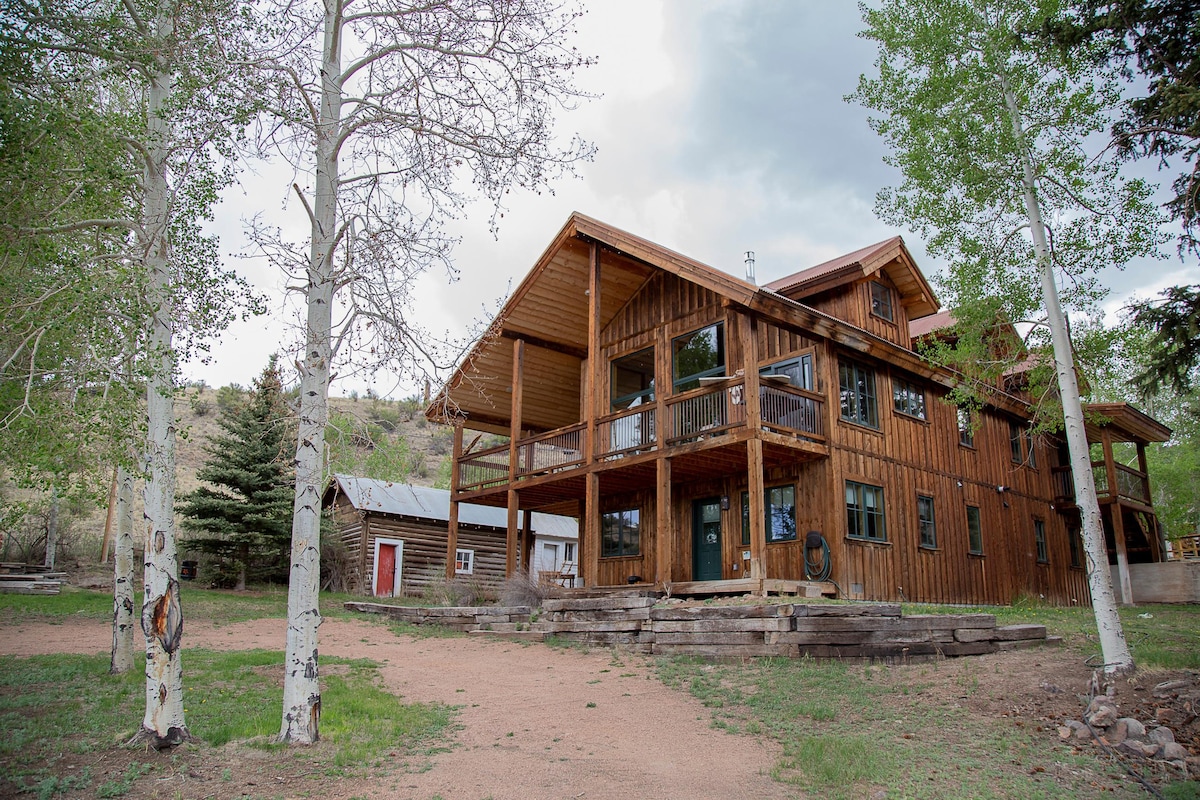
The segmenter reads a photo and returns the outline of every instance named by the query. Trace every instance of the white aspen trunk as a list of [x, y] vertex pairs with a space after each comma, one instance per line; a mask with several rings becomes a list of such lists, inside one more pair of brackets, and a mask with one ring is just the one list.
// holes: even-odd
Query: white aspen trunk
[[1036, 257], [1040, 271], [1043, 296], [1051, 332], [1057, 377], [1064, 417], [1065, 435], [1069, 451], [1077, 505], [1080, 511], [1090, 593], [1104, 661], [1104, 671], [1109, 674], [1132, 671], [1134, 663], [1124, 635], [1111, 583], [1101, 515], [1098, 503], [1072, 349], [1059, 297], [1037, 193], [1034, 167], [1027, 149], [1019, 109], [1005, 77], [1000, 75], [1005, 101], [1021, 153], [1023, 194]]
[[318, 627], [321, 621], [318, 597], [320, 574], [320, 511], [325, 478], [324, 445], [331, 361], [332, 307], [334, 292], [333, 259], [337, 226], [338, 144], [342, 98], [340, 55], [342, 18], [340, 0], [325, 0], [319, 116], [315, 121], [315, 178], [310, 259], [308, 273], [306, 346], [301, 367], [300, 403], [288, 610], [283, 707], [280, 741], [307, 745], [319, 740], [320, 690], [318, 667]]
[[54, 571], [58, 538], [58, 522], [59, 502], [56, 488], [51, 486], [50, 505], [48, 514], [46, 548], [44, 560], [44, 567], [46, 571]]
[[[181, 653], [183, 621], [180, 605], [174, 516], [175, 456], [173, 317], [172, 282], [169, 234], [169, 188], [166, 173], [171, 132], [166, 104], [174, 89], [175, 78], [160, 62], [152, 67], [147, 102], [147, 151], [145, 156], [142, 237], [152, 313], [147, 341], [152, 367], [147, 382], [148, 437], [146, 454], [148, 474], [144, 490], [144, 598], [140, 623], [147, 640], [146, 681], [146, 710], [139, 738], [159, 750], [191, 739], [184, 720]], [[172, 20], [163, 9], [152, 20], [154, 38], [165, 45], [172, 35]]]
[[114, 552], [114, 598], [113, 641], [109, 673], [118, 674], [129, 671], [134, 666], [134, 634], [135, 614], [134, 597], [133, 476], [126, 468], [118, 467], [116, 474], [115, 518], [116, 534]]

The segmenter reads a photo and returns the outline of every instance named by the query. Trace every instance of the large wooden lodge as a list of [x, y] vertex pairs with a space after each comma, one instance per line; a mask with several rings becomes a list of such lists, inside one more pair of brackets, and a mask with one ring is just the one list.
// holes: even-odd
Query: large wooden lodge
[[[579, 518], [581, 583], [590, 588], [634, 584], [667, 592], [784, 591], [815, 586], [842, 599], [1007, 604], [1024, 594], [1060, 604], [1087, 603], [1089, 594], [1070, 473], [1058, 442], [1029, 434], [1027, 398], [998, 387], [975, 420], [945, 400], [956, 376], [921, 359], [913, 343], [948, 322], [929, 286], [899, 236], [760, 287], [585, 216], [573, 214], [426, 413], [455, 426], [448, 550], [454, 552], [460, 503], [507, 507], [507, 571], [516, 570], [522, 513], [534, 510]], [[1170, 435], [1165, 427], [1125, 403], [1100, 407], [1103, 423], [1089, 426], [1111, 560], [1122, 567], [1118, 596], [1132, 600], [1126, 564], [1164, 559], [1146, 472], [1144, 448]], [[1138, 466], [1119, 464], [1112, 446], [1132, 442]]]

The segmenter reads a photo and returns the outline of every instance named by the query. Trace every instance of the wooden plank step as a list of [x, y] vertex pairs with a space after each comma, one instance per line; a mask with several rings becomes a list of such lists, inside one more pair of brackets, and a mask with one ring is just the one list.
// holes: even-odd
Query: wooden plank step
[[505, 640], [543, 642], [545, 637], [544, 632], [536, 630], [490, 630], [476, 629], [468, 632], [468, 636], [476, 636], [482, 638], [491, 638]]

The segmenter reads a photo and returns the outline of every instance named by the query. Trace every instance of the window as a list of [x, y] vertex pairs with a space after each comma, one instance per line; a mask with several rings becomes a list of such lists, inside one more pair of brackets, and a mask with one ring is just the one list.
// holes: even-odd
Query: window
[[874, 428], [878, 428], [874, 374], [871, 370], [855, 362], [843, 360], [839, 362], [839, 374], [841, 417], [846, 420]]
[[969, 408], [963, 407], [958, 407], [957, 412], [957, 418], [960, 444], [969, 447], [974, 447], [973, 413]]
[[892, 293], [889, 287], [879, 281], [872, 281], [870, 285], [871, 301], [871, 313], [888, 321], [894, 321], [892, 299]]
[[934, 501], [931, 496], [917, 496], [917, 505], [919, 525], [919, 543], [921, 547], [930, 548], [937, 548]]
[[846, 500], [848, 537], [882, 542], [886, 540], [883, 494], [883, 488], [846, 480]]
[[902, 379], [893, 379], [893, 388], [894, 407], [897, 412], [921, 419], [926, 419], [925, 395], [923, 390], [917, 386]]
[[638, 509], [624, 510], [602, 514], [601, 535], [601, 557], [637, 556], [640, 551], [640, 528], [639, 523], [640, 513]]
[[1049, 559], [1044, 522], [1042, 520], [1034, 519], [1034, 530], [1038, 564], [1049, 564]]
[[572, 542], [568, 542], [564, 544], [564, 562], [572, 562], [572, 563], [576, 561], [576, 543]]
[[[793, 541], [797, 538], [797, 528], [794, 484], [764, 489], [765, 530], [767, 543]], [[742, 544], [746, 546], [750, 545], [750, 525], [749, 492], [742, 492]]]
[[796, 358], [779, 362], [760, 369], [760, 375], [778, 375], [787, 377], [789, 385], [793, 387], [813, 391], [813, 358], [811, 354], [806, 354]]
[[1036, 450], [1036, 439], [1031, 431], [1025, 430], [1027, 461], [1026, 463], [1032, 468], [1037, 469]]
[[470, 549], [457, 549], [455, 559], [455, 574], [473, 574], [474, 551]]
[[654, 381], [655, 367], [654, 348], [652, 347], [613, 360], [611, 364], [611, 410], [616, 411], [654, 401]]
[[674, 391], [681, 392], [698, 387], [701, 378], [706, 377], [723, 375], [725, 370], [724, 331], [724, 323], [720, 322], [676, 338], [672, 342], [672, 360]]
[[969, 541], [969, 553], [977, 555], [983, 555], [983, 545], [980, 515], [980, 511], [978, 507], [970, 506], [966, 506]]
[[1023, 439], [1021, 426], [1018, 423], [1009, 421], [1010, 446], [1011, 458], [1014, 463], [1023, 463], [1022, 440]]
[[1083, 563], [1082, 554], [1082, 550], [1081, 529], [1077, 527], [1068, 528], [1068, 533], [1070, 560], [1070, 567], [1075, 568], [1081, 568]]

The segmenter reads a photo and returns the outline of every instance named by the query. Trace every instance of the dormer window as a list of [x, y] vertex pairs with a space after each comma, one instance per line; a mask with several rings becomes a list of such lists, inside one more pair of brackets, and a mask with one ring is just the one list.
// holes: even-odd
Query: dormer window
[[890, 322], [894, 320], [892, 293], [889, 287], [878, 281], [872, 281], [870, 285], [871, 299], [871, 313], [874, 315]]

